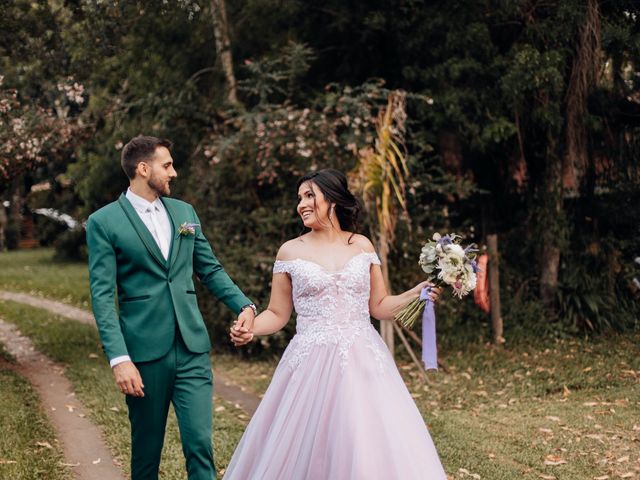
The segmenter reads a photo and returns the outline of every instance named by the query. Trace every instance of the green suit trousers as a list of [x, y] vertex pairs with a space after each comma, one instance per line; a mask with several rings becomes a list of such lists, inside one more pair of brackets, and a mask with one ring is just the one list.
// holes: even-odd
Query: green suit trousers
[[174, 343], [166, 355], [156, 360], [136, 363], [142, 378], [145, 396], [141, 397], [126, 396], [131, 426], [132, 450], [131, 464], [132, 480], [157, 480], [169, 406], [173, 404], [178, 421], [189, 480], [211, 480], [216, 478], [211, 440], [212, 436], [212, 396], [213, 380], [210, 361], [208, 353], [191, 353], [186, 347], [177, 329]]

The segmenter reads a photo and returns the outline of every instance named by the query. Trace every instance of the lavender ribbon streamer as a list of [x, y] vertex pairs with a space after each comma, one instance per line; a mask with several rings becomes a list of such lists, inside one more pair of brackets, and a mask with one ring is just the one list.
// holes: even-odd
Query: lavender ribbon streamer
[[426, 287], [421, 290], [420, 299], [426, 301], [422, 318], [422, 341], [423, 345], [422, 352], [422, 359], [426, 369], [438, 369], [437, 358], [436, 329], [434, 303], [429, 297], [430, 287]]

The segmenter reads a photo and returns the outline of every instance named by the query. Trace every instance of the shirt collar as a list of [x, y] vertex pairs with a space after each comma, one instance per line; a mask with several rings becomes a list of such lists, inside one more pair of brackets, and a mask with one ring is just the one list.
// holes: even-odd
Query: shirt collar
[[130, 202], [136, 211], [140, 213], [146, 213], [149, 209], [153, 208], [157, 208], [159, 210], [163, 210], [163, 205], [161, 199], [157, 198], [152, 202], [147, 201], [146, 199], [136, 194], [129, 188], [126, 193], [126, 197]]

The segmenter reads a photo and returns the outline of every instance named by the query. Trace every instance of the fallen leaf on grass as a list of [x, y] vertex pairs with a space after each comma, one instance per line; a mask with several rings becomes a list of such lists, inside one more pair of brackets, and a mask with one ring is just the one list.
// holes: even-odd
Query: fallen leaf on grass
[[590, 407], [599, 405], [599, 402], [584, 402], [583, 405], [584, 406]]
[[543, 433], [552, 434], [553, 432], [553, 430], [546, 428], [539, 428], [539, 431]]
[[80, 466], [80, 463], [71, 463], [59, 462], [59, 465], [69, 467], [75, 467]]
[[0, 464], [15, 464], [18, 462], [13, 460], [8, 460], [0, 459]]
[[477, 474], [472, 473], [468, 470], [463, 468], [459, 468], [458, 473], [459, 473], [461, 477], [468, 476], [477, 480], [481, 480], [481, 476]]
[[215, 408], [215, 412], [221, 412], [225, 410], [226, 408], [223, 406], [219, 406]]
[[560, 420], [560, 418], [556, 416], [546, 416], [545, 419], [552, 421], [559, 422]]
[[593, 480], [608, 480], [610, 478], [609, 475], [601, 475], [603, 476], [595, 477], [594, 476]]
[[108, 409], [115, 412], [119, 412], [121, 410], [117, 407], [112, 407]]
[[556, 466], [560, 465], [568, 463], [567, 462], [567, 461], [556, 455], [548, 455], [545, 459], [544, 464], [550, 466]]
[[625, 473], [620, 475], [620, 478], [625, 479], [629, 478], [633, 478], [635, 475], [635, 473], [633, 472], [627, 472]]
[[48, 448], [49, 449], [53, 449], [52, 445], [48, 442], [44, 441], [45, 442], [36, 442], [36, 445], [42, 447]]
[[629, 461], [629, 457], [630, 458], [627, 454], [626, 456], [621, 457], [616, 460], [619, 463], [621, 463]]
[[101, 458], [99, 458], [97, 459], [93, 461], [92, 460], [92, 464], [94, 464], [95, 465], [100, 463], [101, 462]]
[[74, 405], [66, 404], [65, 406], [67, 409], [69, 413], [73, 413], [76, 407]]
[[538, 477], [544, 480], [557, 480], [555, 476], [552, 475], [540, 474], [539, 473]]
[[100, 357], [98, 355], [94, 353], [90, 353], [87, 358], [96, 359]]

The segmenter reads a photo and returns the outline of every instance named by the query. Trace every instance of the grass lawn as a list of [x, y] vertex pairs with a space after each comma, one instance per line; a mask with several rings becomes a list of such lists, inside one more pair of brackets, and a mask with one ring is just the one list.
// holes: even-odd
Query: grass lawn
[[[400, 370], [430, 430], [448, 475], [458, 478], [478, 478], [496, 480], [531, 479], [583, 480], [592, 479], [640, 478], [640, 348], [640, 333], [587, 340], [551, 340], [535, 344], [522, 341], [519, 345], [499, 348], [482, 344], [465, 345], [464, 350], [440, 352], [450, 372], [429, 373], [430, 385], [420, 383], [413, 364], [399, 360]], [[215, 357], [215, 364], [251, 391], [260, 394], [266, 389], [275, 366], [274, 361], [247, 361], [236, 355], [221, 355]]]
[[58, 300], [79, 307], [90, 308], [90, 295], [88, 285], [88, 270], [85, 262], [61, 262], [53, 259], [54, 250], [47, 248], [0, 252], [0, 289], [22, 292]]
[[[102, 353], [96, 329], [90, 326], [50, 314], [43, 310], [14, 303], [0, 301], [0, 317], [15, 324], [25, 336], [30, 337], [38, 350], [66, 366], [65, 375], [69, 378], [78, 397], [88, 410], [93, 421], [101, 427], [108, 445], [125, 472], [129, 473], [129, 458], [130, 432], [126, 406], [124, 399], [115, 386], [110, 369]], [[217, 398], [214, 402], [215, 414], [213, 442], [218, 470], [225, 468], [248, 420], [241, 411]], [[171, 408], [161, 466], [161, 479], [183, 479], [185, 475], [184, 461], [175, 416]], [[24, 478], [59, 478], [34, 476]], [[10, 434], [7, 439], [14, 437]]]
[[[429, 427], [447, 472], [453, 478], [478, 478], [496, 480], [528, 479], [567, 480], [640, 478], [640, 332], [587, 339], [510, 339], [505, 349], [472, 342], [459, 346], [442, 345], [440, 354], [450, 372], [429, 373], [429, 386], [422, 385], [413, 365], [399, 357], [400, 370]], [[19, 325], [44, 353], [67, 365], [67, 373], [82, 399], [106, 433], [109, 444], [123, 462], [128, 463], [128, 424], [123, 400], [114, 388], [109, 369], [103, 359], [95, 329], [55, 318], [41, 311], [6, 302], [0, 305], [0, 316]], [[51, 261], [52, 250], [0, 253], [0, 288], [24, 291], [34, 290], [43, 295], [87, 307], [86, 266], [76, 264], [57, 264]], [[236, 354], [214, 356], [214, 365], [258, 396], [265, 391], [278, 359], [249, 361]], [[247, 421], [240, 411], [217, 398], [214, 443], [219, 468], [225, 467]], [[175, 421], [171, 418], [162, 468], [168, 478], [181, 478], [182, 462]], [[5, 273], [5, 264], [18, 273], [12, 273]]]
[[0, 361], [0, 409], [3, 413], [0, 418], [0, 479], [23, 480], [41, 479], [52, 480], [69, 480], [74, 478], [70, 468], [63, 465], [64, 461], [60, 446], [56, 443], [53, 430], [39, 404], [38, 396], [27, 381], [12, 371], [4, 357]]

